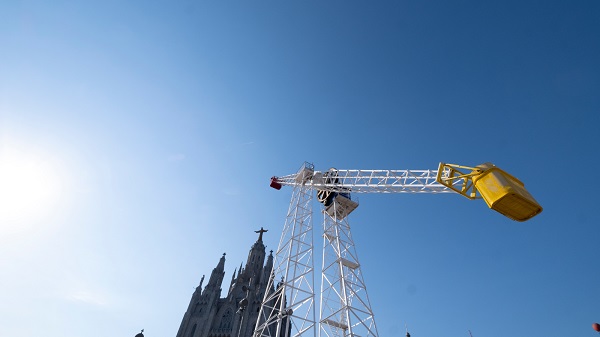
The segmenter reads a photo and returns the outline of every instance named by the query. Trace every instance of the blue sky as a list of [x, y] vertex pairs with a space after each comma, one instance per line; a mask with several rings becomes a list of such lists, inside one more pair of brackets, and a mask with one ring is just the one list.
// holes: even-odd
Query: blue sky
[[600, 320], [598, 180], [594, 177], [600, 140], [600, 4], [595, 1], [278, 1], [52, 1], [5, 1], [0, 4], [0, 165], [0, 336], [132, 336], [144, 327], [148, 336], [175, 336], [190, 297], [202, 274], [209, 274], [223, 252], [227, 252], [226, 280], [245, 257], [259, 227], [266, 227], [265, 245], [276, 248], [292, 190], [274, 191], [267, 186], [270, 176], [294, 173], [304, 161], [312, 161], [318, 169], [435, 169], [440, 161], [471, 166], [490, 161], [519, 178], [544, 207], [544, 213], [526, 223], [513, 222], [488, 209], [482, 201], [471, 201], [456, 195], [364, 195], [350, 221], [381, 337], [403, 336], [405, 322], [414, 337], [472, 336], [593, 336], [592, 323]]

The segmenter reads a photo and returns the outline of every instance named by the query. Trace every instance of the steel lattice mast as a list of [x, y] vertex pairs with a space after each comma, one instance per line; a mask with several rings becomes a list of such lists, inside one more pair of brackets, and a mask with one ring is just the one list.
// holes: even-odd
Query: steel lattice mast
[[256, 337], [286, 337], [299, 336], [305, 333], [315, 334], [314, 271], [312, 223], [312, 200], [313, 192], [306, 182], [310, 179], [313, 169], [312, 165], [305, 167], [296, 175], [299, 183], [295, 185], [279, 245], [275, 257], [275, 262], [260, 311], [254, 335]]
[[347, 217], [339, 218], [339, 214], [343, 215], [349, 212], [341, 202], [333, 201], [332, 215], [324, 211], [323, 255], [319, 326], [319, 337], [338, 337], [349, 336], [374, 337], [378, 336], [373, 313], [367, 293], [359, 262]]

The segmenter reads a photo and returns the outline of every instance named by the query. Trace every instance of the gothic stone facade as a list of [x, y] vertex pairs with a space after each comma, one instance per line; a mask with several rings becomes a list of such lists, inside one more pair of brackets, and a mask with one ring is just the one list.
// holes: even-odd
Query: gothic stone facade
[[[176, 337], [251, 337], [259, 314], [260, 305], [266, 291], [273, 292], [273, 287], [267, 289], [268, 282], [273, 266], [273, 259], [272, 250], [265, 265], [265, 246], [262, 241], [263, 230], [261, 229], [258, 240], [254, 243], [249, 252], [245, 266], [234, 271], [226, 297], [221, 298], [221, 289], [224, 276], [225, 253], [213, 270], [207, 285], [203, 288], [204, 275], [199, 285], [194, 292]], [[244, 311], [239, 311], [239, 303], [245, 297], [249, 301]]]

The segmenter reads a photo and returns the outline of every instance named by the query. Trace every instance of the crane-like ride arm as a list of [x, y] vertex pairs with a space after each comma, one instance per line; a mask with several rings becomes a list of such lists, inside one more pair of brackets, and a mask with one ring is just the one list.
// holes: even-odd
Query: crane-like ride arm
[[[490, 163], [487, 163], [473, 167], [442, 163], [439, 164], [438, 170], [340, 170], [333, 168], [327, 171], [314, 171], [314, 165], [306, 162], [297, 173], [280, 177], [271, 177], [271, 187], [279, 189], [283, 186], [295, 186], [302, 185], [318, 191], [317, 196], [327, 209], [333, 198], [341, 197], [338, 201], [350, 198], [350, 193], [458, 193], [470, 199], [483, 198], [489, 207], [514, 220], [525, 221], [540, 213], [542, 208], [525, 188], [521, 181]], [[344, 217], [357, 207], [357, 202], [347, 203], [351, 207]]]
[[[542, 209], [524, 187], [522, 182], [491, 164], [485, 164], [473, 167], [441, 163], [437, 170], [339, 170], [315, 171], [313, 164], [305, 163], [297, 173], [271, 179], [271, 187], [279, 190], [283, 186], [293, 186], [293, 191], [289, 209], [267, 289], [277, 289], [265, 294], [255, 329], [254, 337], [303, 337], [304, 333], [317, 336], [315, 329], [319, 327], [318, 336], [325, 337], [356, 336], [378, 337], [374, 316], [370, 303], [347, 217], [358, 205], [354, 193], [458, 193], [470, 199], [483, 198], [489, 207], [514, 220], [525, 221], [539, 213]], [[312, 207], [313, 189], [324, 207], [323, 222], [323, 248], [321, 276], [321, 293], [318, 322], [315, 315], [312, 221]]]

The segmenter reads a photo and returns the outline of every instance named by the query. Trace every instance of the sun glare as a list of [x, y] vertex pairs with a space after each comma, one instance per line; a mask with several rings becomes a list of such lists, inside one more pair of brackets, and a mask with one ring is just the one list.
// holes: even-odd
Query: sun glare
[[11, 149], [0, 148], [0, 227], [10, 226], [32, 221], [46, 216], [51, 212], [54, 205], [59, 201], [61, 192], [61, 181], [55, 167], [43, 156]]

